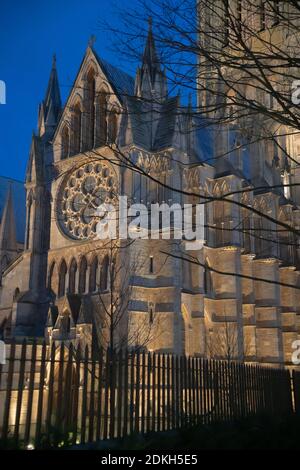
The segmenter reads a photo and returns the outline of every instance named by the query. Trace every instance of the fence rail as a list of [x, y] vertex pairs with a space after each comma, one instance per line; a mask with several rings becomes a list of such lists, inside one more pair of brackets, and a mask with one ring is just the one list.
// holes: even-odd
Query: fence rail
[[4, 439], [11, 437], [25, 445], [33, 444], [37, 447], [55, 431], [66, 433], [74, 444], [95, 441], [100, 439], [119, 438], [134, 432], [164, 431], [197, 424], [231, 420], [263, 412], [275, 415], [295, 412], [300, 415], [300, 373], [293, 371], [292, 376], [288, 370], [269, 368], [190, 357], [153, 353], [121, 351], [113, 353], [102, 351], [96, 356], [91, 356], [87, 347], [83, 352], [70, 345], [51, 346], [24, 343], [20, 345], [11, 344], [7, 365], [0, 367], [0, 436]]

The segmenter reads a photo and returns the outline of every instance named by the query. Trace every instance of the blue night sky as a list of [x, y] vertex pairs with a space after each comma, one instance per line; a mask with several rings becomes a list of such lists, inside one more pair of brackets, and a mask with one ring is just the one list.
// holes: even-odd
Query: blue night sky
[[[1, 0], [0, 11], [0, 80], [5, 80], [7, 91], [7, 105], [0, 105], [0, 160], [1, 166], [0, 175], [23, 180], [29, 151], [32, 131], [36, 130], [38, 106], [44, 96], [50, 72], [53, 52], [57, 54], [57, 67], [63, 103], [68, 95], [86, 49], [89, 37], [93, 34], [97, 37], [95, 48], [102, 57], [115, 65], [119, 65], [117, 54], [112, 51], [111, 33], [101, 29], [99, 22], [104, 19], [110, 22], [114, 27], [118, 26], [118, 17], [114, 14], [116, 6], [111, 0]], [[132, 73], [135, 68], [132, 63], [126, 71]], [[134, 0], [125, 0], [132, 7]]]

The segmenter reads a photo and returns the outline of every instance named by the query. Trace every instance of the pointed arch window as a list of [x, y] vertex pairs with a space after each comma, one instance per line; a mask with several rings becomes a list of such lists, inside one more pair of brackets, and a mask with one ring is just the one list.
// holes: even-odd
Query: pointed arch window
[[83, 257], [80, 263], [79, 273], [79, 277], [78, 292], [82, 294], [85, 293], [86, 289], [86, 283], [87, 265], [87, 261], [85, 257]]
[[215, 238], [217, 246], [223, 246], [231, 242], [231, 232], [230, 230], [231, 226], [230, 220], [231, 218], [231, 203], [226, 201], [218, 200], [213, 201], [213, 210], [214, 214], [213, 215], [215, 227]]
[[152, 254], [149, 258], [149, 273], [152, 274], [154, 273], [154, 259]]
[[48, 290], [51, 291], [53, 290], [53, 277], [55, 266], [55, 260], [51, 265], [49, 270], [48, 281]]
[[103, 90], [99, 93], [97, 113], [96, 138], [96, 146], [102, 146], [106, 144], [107, 140], [107, 93]]
[[95, 114], [96, 116], [95, 107], [96, 85], [95, 74], [95, 70], [91, 69], [87, 77], [87, 150], [94, 148], [95, 140]]
[[149, 302], [148, 305], [149, 321], [150, 324], [153, 324], [154, 320], [154, 318], [155, 306], [153, 302]]
[[108, 255], [106, 255], [103, 260], [101, 268], [100, 285], [100, 289], [102, 292], [108, 290], [108, 285], [109, 263], [109, 259]]
[[77, 264], [75, 260], [76, 259], [73, 259], [70, 266], [69, 271], [69, 282], [68, 291], [70, 294], [74, 294], [76, 291], [76, 280]]
[[73, 123], [72, 127], [73, 137], [73, 153], [74, 155], [80, 153], [81, 149], [82, 126], [82, 112], [81, 108], [80, 103], [77, 103], [74, 108], [73, 115]]
[[70, 140], [69, 129], [67, 125], [65, 125], [62, 131], [61, 140], [61, 159], [65, 159], [69, 157], [70, 151]]
[[207, 296], [211, 296], [212, 294], [213, 289], [212, 274], [208, 260], [207, 259], [205, 263], [204, 274], [204, 292]]
[[61, 297], [65, 295], [66, 286], [66, 282], [67, 266], [65, 261], [63, 260], [61, 263], [59, 273], [59, 280], [58, 293], [58, 297]]
[[115, 143], [117, 138], [117, 134], [118, 124], [117, 113], [115, 109], [112, 109], [109, 114], [108, 121], [108, 129], [109, 133], [108, 137], [109, 141], [110, 144]]
[[92, 262], [90, 268], [89, 288], [89, 292], [95, 292], [97, 289], [97, 281], [98, 265], [98, 261], [97, 257], [95, 257]]
[[32, 205], [32, 193], [30, 193], [30, 194], [27, 201], [27, 216], [26, 235], [26, 241], [25, 248], [28, 249], [29, 249], [30, 242], [31, 226]]

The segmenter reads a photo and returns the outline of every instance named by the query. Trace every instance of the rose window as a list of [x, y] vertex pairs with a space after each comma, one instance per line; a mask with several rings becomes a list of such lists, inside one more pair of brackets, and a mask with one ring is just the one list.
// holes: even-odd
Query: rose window
[[58, 199], [58, 217], [60, 225], [65, 234], [74, 239], [93, 239], [96, 235], [96, 228], [100, 218], [97, 214], [97, 210], [100, 205], [104, 203], [112, 203], [116, 196], [116, 176], [113, 170], [109, 166], [104, 163], [89, 163], [74, 171], [62, 185]]

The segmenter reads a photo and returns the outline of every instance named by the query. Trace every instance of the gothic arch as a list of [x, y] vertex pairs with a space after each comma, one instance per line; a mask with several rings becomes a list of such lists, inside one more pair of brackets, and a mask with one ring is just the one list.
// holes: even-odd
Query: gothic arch
[[61, 132], [61, 158], [62, 160], [68, 158], [70, 154], [70, 136], [69, 127], [67, 123], [65, 123]]
[[20, 294], [20, 289], [17, 287], [14, 292], [13, 298], [13, 302], [14, 302], [18, 301]]
[[53, 281], [54, 273], [56, 266], [56, 265], [55, 261], [53, 261], [50, 266], [48, 274], [48, 290], [51, 291], [49, 292], [54, 291], [53, 286]]
[[81, 259], [79, 269], [79, 274], [78, 289], [78, 293], [80, 293], [82, 294], [86, 292], [86, 286], [87, 266], [87, 261], [85, 256], [84, 255]]
[[75, 258], [73, 258], [70, 264], [69, 269], [69, 276], [68, 289], [68, 293], [73, 294], [76, 292], [76, 282], [77, 264]]
[[213, 282], [212, 273], [211, 268], [210, 270], [211, 265], [208, 258], [207, 257], [205, 261], [204, 276], [204, 290], [205, 294], [209, 297], [211, 297], [213, 293]]
[[59, 271], [58, 293], [58, 297], [61, 297], [65, 295], [66, 289], [66, 284], [67, 266], [65, 260], [63, 259], [60, 264]]
[[72, 110], [72, 139], [73, 145], [72, 151], [73, 155], [79, 154], [81, 150], [82, 136], [82, 106], [81, 99], [77, 98]]
[[218, 184], [217, 182], [213, 188], [213, 192], [212, 190], [214, 196], [219, 197], [221, 194], [219, 182]]
[[[231, 202], [222, 200], [223, 199], [218, 199], [213, 201], [213, 223], [215, 227], [214, 230], [214, 237], [216, 246], [221, 246], [226, 245], [231, 242], [232, 235], [230, 230], [231, 228], [231, 218], [232, 206]], [[218, 183], [214, 186], [213, 193], [214, 197], [220, 198], [224, 194], [226, 194], [229, 190], [227, 183], [224, 181], [221, 185]]]
[[107, 87], [102, 85], [102, 86], [97, 97], [97, 105], [96, 128], [96, 146], [102, 146], [106, 144], [107, 140], [107, 109], [108, 97], [109, 91]]
[[94, 60], [90, 60], [90, 61], [86, 66], [83, 76], [84, 81], [85, 80], [89, 79], [88, 78], [91, 74], [95, 76], [95, 78], [98, 74], [98, 68], [97, 64]]
[[93, 148], [95, 143], [96, 109], [96, 72], [94, 68], [90, 67], [89, 71], [88, 71], [86, 80], [87, 82], [87, 90], [85, 99], [86, 117], [86, 128], [87, 132], [86, 141], [86, 149], [88, 150]]
[[118, 130], [118, 111], [117, 109], [114, 105], [109, 112], [108, 117], [108, 135], [109, 143], [115, 143], [117, 138]]
[[243, 193], [241, 197], [241, 203], [243, 203], [245, 205], [249, 206], [251, 205], [250, 201], [250, 197], [248, 193]]
[[89, 287], [89, 292], [95, 292], [97, 289], [97, 281], [98, 269], [99, 265], [97, 256], [95, 256], [92, 260], [91, 264], [90, 265]]
[[230, 187], [227, 181], [223, 181], [221, 185], [221, 192], [223, 195], [228, 193], [230, 191]]
[[107, 255], [105, 255], [103, 259], [101, 264], [100, 281], [100, 289], [102, 292], [108, 290], [109, 285], [108, 281], [109, 275], [109, 256]]
[[32, 213], [32, 207], [34, 198], [32, 189], [31, 189], [27, 198], [27, 215], [26, 220], [27, 218], [26, 227], [26, 237], [25, 248], [28, 249], [29, 249], [30, 241], [31, 225]]

